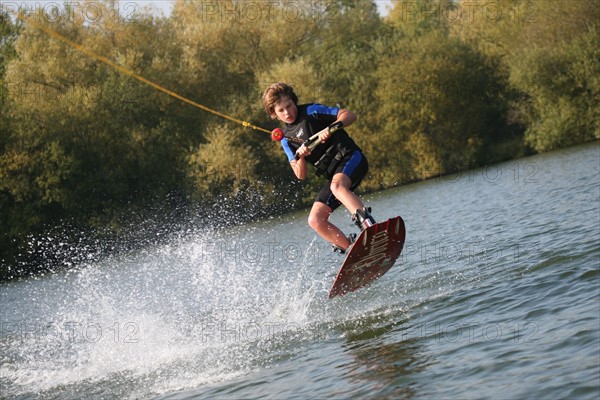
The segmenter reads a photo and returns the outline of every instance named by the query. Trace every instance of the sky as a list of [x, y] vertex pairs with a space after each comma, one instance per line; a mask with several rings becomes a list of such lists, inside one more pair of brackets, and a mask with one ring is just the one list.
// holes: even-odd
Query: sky
[[[53, 15], [54, 10], [64, 10], [64, 4], [73, 4], [84, 3], [81, 0], [0, 0], [0, 10], [7, 12], [12, 15], [24, 8], [29, 12], [41, 9], [48, 15]], [[151, 6], [157, 9], [161, 13], [167, 15], [170, 13], [174, 0], [116, 0], [115, 4], [123, 15], [132, 14], [146, 6]], [[392, 0], [375, 0], [380, 14], [383, 16], [387, 15], [392, 4]], [[241, 0], [250, 3], [278, 3], [278, 0]], [[93, 0], [86, 10], [91, 17], [94, 11]], [[299, 1], [311, 1], [326, 4], [328, 0], [296, 0]], [[203, 1], [207, 4], [218, 2], [218, 0], [197, 0]]]
[[[166, 0], [162, 0], [154, 1], [145, 0], [143, 1], [136, 1], [141, 4], [145, 3], [149, 4], [151, 3], [166, 14], [169, 13], [172, 6], [173, 1]], [[383, 16], [387, 15], [391, 6], [392, 0], [375, 0], [378, 8], [379, 13]], [[253, 0], [258, 2], [263, 1], [270, 1], [277, 2], [276, 0]], [[319, 0], [326, 3], [327, 0]], [[254, 1], [252, 0], [245, 0], [250, 2]], [[207, 1], [205, 0], [198, 0], [201, 1]], [[297, 0], [300, 1], [306, 1], [304, 0]]]

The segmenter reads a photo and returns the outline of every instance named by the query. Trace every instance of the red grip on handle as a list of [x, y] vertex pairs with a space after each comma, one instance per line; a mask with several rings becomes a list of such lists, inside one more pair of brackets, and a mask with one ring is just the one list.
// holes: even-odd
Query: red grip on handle
[[271, 136], [273, 141], [280, 141], [284, 138], [284, 134], [283, 130], [279, 128], [276, 128], [272, 130]]

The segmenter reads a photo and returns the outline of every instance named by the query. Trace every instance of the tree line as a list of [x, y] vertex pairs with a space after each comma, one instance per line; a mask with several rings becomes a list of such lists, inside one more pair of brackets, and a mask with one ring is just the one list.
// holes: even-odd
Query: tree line
[[[302, 102], [338, 104], [355, 112], [360, 119], [348, 130], [370, 158], [370, 173], [361, 190], [373, 191], [537, 152], [548, 151], [600, 138], [599, 9], [593, 0], [396, 0], [388, 16], [380, 17], [374, 0], [264, 1], [176, 1], [168, 17], [140, 8], [119, 9], [118, 1], [84, 1], [28, 11], [26, 17], [172, 91], [228, 115], [268, 129], [278, 126], [263, 111], [259, 97], [271, 82], [284, 81], [294, 85]], [[190, 214], [250, 218], [269, 215], [308, 205], [320, 181], [295, 182], [281, 148], [266, 135], [184, 104], [62, 43], [19, 17], [20, 9], [5, 7], [0, 9], [0, 273], [4, 278], [30, 272], [13, 266], [52, 256], [34, 249], [37, 239], [63, 225], [63, 243], [75, 243], [83, 237], [120, 237], [148, 220], [187, 219]]]

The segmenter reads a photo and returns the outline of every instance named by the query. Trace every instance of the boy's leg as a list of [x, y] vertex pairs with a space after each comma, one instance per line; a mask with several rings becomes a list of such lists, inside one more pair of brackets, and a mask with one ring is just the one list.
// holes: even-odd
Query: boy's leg
[[348, 211], [354, 218], [358, 210], [364, 210], [365, 206], [361, 199], [354, 193], [354, 191], [366, 175], [368, 171], [368, 163], [366, 157], [359, 151], [354, 151], [350, 157], [344, 159], [336, 171], [332, 179], [330, 186], [330, 190], [338, 201], [345, 206]]
[[333, 211], [328, 205], [318, 201], [313, 204], [308, 220], [309, 225], [325, 240], [343, 249], [347, 249], [350, 245], [350, 242], [343, 232], [329, 221], [329, 217]]
[[309, 225], [322, 237], [329, 242], [343, 249], [347, 249], [351, 243], [341, 230], [329, 222], [329, 218], [334, 209], [342, 204], [347, 208], [351, 215], [355, 214], [357, 210], [364, 210], [364, 205], [362, 201], [353, 191], [360, 183], [368, 170], [368, 164], [365, 157], [357, 150], [347, 162], [340, 166], [340, 171], [334, 175], [332, 181], [325, 185], [318, 194], [309, 216]]
[[355, 214], [357, 210], [363, 210], [365, 206], [360, 198], [350, 189], [352, 184], [351, 180], [345, 173], [336, 173], [331, 182], [331, 190], [333, 194], [345, 207], [351, 215]]

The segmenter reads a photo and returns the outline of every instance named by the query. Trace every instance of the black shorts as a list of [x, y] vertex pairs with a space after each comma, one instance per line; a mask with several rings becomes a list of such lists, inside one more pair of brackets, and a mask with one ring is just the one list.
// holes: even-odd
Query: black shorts
[[[354, 191], [358, 186], [366, 175], [368, 171], [368, 163], [366, 157], [361, 153], [363, 152], [357, 150], [343, 159], [335, 170], [334, 175], [338, 173], [343, 173], [349, 177], [351, 181], [351, 185], [350, 190]], [[320, 202], [325, 204], [333, 210], [337, 209], [342, 203], [332, 194], [331, 187], [331, 181], [328, 181], [318, 193], [315, 202]]]

